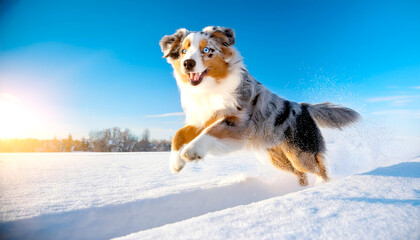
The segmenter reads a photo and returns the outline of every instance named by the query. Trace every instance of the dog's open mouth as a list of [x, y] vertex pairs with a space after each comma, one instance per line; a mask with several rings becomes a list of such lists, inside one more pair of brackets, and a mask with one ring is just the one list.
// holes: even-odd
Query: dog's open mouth
[[204, 70], [203, 72], [199, 73], [189, 73], [187, 74], [191, 84], [195, 86], [199, 84], [203, 79], [207, 73], [208, 71], [208, 69]]

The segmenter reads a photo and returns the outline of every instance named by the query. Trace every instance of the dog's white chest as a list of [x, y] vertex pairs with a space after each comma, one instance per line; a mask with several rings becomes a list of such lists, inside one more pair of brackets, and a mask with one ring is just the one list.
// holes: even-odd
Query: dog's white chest
[[222, 114], [229, 111], [229, 109], [234, 108], [236, 103], [236, 99], [232, 96], [215, 95], [207, 94], [198, 94], [196, 95], [190, 95], [182, 97], [182, 103], [184, 110], [186, 113], [186, 121], [187, 125], [204, 126], [207, 121], [213, 116], [217, 113]]

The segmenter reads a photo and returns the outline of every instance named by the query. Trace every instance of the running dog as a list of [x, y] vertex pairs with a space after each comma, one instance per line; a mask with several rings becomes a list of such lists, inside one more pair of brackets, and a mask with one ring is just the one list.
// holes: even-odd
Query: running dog
[[325, 143], [318, 127], [340, 128], [356, 122], [359, 118], [359, 114], [351, 109], [328, 103], [314, 104], [298, 103], [286, 100], [274, 94], [251, 76], [244, 66], [241, 55], [233, 46], [235, 42], [235, 34], [231, 28], [209, 26], [198, 32], [189, 31], [185, 29], [179, 29], [172, 35], [166, 35], [160, 41], [160, 45], [163, 55], [172, 66], [181, 97], [181, 103], [186, 115], [186, 126], [177, 131], [172, 141], [172, 148], [170, 160], [170, 168], [175, 173], [180, 171], [187, 162], [203, 159], [209, 153], [216, 154], [224, 154], [244, 148], [261, 151], [265, 151], [274, 166], [292, 173], [298, 177], [299, 183], [303, 186], [308, 184], [306, 172], [313, 173], [324, 180], [328, 180], [326, 168], [324, 163]]

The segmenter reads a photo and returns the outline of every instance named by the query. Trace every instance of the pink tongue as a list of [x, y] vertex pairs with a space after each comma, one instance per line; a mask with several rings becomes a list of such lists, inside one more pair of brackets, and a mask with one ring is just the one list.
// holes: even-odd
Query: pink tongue
[[197, 73], [191, 73], [191, 80], [196, 81], [200, 80], [199, 79], [199, 76], [201, 76]]

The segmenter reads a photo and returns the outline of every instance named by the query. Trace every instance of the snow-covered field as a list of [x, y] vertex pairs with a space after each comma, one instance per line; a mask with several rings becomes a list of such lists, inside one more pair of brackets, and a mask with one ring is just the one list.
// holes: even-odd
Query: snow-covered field
[[240, 153], [223, 157], [211, 157], [198, 163], [190, 164], [178, 175], [171, 174], [168, 167], [169, 153], [82, 153], [0, 154], [0, 239], [107, 239], [112, 238], [133, 239], [420, 239], [420, 142], [416, 139], [397, 139], [382, 133], [374, 133], [354, 128], [346, 131], [324, 131], [329, 150], [327, 159], [332, 181], [314, 186], [315, 178], [310, 178], [310, 186], [305, 188], [298, 186], [296, 178], [256, 159], [251, 153]]

